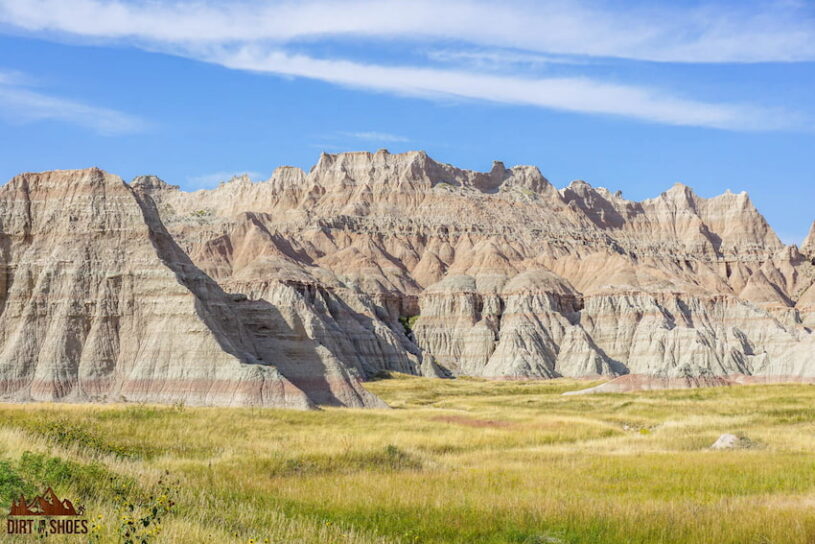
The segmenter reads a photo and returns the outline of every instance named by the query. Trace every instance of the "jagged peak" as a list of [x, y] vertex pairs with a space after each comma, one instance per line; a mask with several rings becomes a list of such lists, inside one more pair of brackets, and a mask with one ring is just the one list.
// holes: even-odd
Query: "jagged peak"
[[747, 191], [743, 191], [735, 193], [729, 187], [721, 194], [707, 198], [698, 195], [693, 188], [681, 182], [677, 182], [669, 189], [661, 194], [658, 198], [667, 198], [676, 201], [677, 199], [685, 201], [689, 203], [696, 202], [715, 202], [719, 200], [741, 202], [743, 206], [752, 206], [752, 202]]
[[28, 172], [19, 174], [11, 179], [5, 186], [10, 187], [18, 187], [23, 186], [31, 188], [54, 181], [63, 186], [68, 185], [83, 185], [98, 186], [111, 184], [125, 186], [125, 182], [119, 176], [110, 173], [96, 166], [82, 169], [66, 169], [37, 172]]
[[567, 200], [578, 198], [583, 199], [594, 189], [590, 184], [583, 180], [572, 180], [566, 187], [564, 187], [558, 191], [561, 197]]
[[776, 252], [773, 256], [773, 261], [788, 261], [796, 263], [802, 258], [802, 254], [797, 245], [793, 244], [791, 245], [786, 245], [778, 250]]
[[815, 222], [813, 222], [808, 235], [804, 241], [801, 248], [803, 252], [811, 255], [815, 255]]
[[325, 152], [321, 153], [319, 159], [309, 172], [311, 174], [326, 171], [335, 167], [364, 166], [380, 163], [389, 164], [409, 164], [415, 162], [424, 162], [428, 161], [435, 164], [424, 151], [409, 151], [402, 153], [392, 154], [385, 148], [377, 150], [374, 154], [368, 151], [352, 151], [333, 154]]
[[628, 201], [624, 199], [622, 191], [618, 190], [614, 192], [603, 186], [594, 187], [583, 179], [574, 180], [567, 186], [559, 191], [562, 197], [569, 199], [576, 197], [585, 198], [592, 194], [600, 195], [603, 199], [610, 201], [615, 201], [619, 203], [627, 203]]
[[702, 200], [716, 201], [714, 200], [735, 201], [743, 202], [748, 204], [752, 204], [752, 201], [747, 191], [743, 191], [736, 193], [728, 189], [724, 193]]
[[509, 180], [514, 180], [512, 184], [520, 184], [536, 191], [541, 191], [551, 185], [536, 166], [528, 165], [518, 165], [507, 168], [503, 161], [493, 160], [489, 171], [478, 171], [459, 168], [453, 165], [436, 161], [422, 150], [391, 154], [387, 149], [381, 149], [373, 153], [366, 151], [345, 152], [334, 154], [323, 152], [316, 163], [310, 170], [308, 175], [315, 177], [338, 168], [348, 171], [353, 170], [366, 172], [372, 167], [383, 165], [410, 168], [414, 174], [424, 174], [433, 181], [434, 186], [438, 181], [457, 186], [468, 186], [484, 192], [495, 192], [503, 184]]
[[598, 187], [594, 190], [608, 200], [615, 199], [620, 200], [622, 195], [621, 191], [617, 191], [613, 193], [605, 187]]
[[62, 176], [73, 179], [86, 178], [86, 179], [90, 176], [110, 176], [114, 175], [109, 173], [97, 166], [92, 166], [81, 169], [58, 169], [35, 172], [24, 172], [19, 174], [14, 178], [29, 177], [52, 176]]
[[542, 178], [547, 179], [543, 175], [538, 167], [533, 165], [514, 165], [509, 170], [513, 172], [527, 172], [533, 174]]
[[268, 182], [275, 180], [291, 179], [293, 177], [300, 179], [305, 178], [306, 172], [302, 169], [298, 167], [285, 165], [287, 166], [280, 166], [275, 169], [270, 177], [267, 181]]
[[[557, 189], [545, 178], [537, 167], [525, 165], [516, 165], [505, 171], [499, 184], [509, 187], [521, 187], [539, 194], [557, 194]], [[494, 166], [493, 171], [496, 170]]]
[[749, 194], [745, 189], [739, 192], [735, 192], [728, 188], [722, 194], [712, 197], [713, 198], [747, 199], [748, 201], [750, 198]]
[[168, 184], [160, 178], [154, 175], [143, 175], [135, 177], [129, 184], [133, 188], [149, 192], [162, 191], [180, 191], [180, 186]]
[[570, 182], [566, 189], [576, 189], [580, 190], [589, 189], [593, 189], [592, 185], [584, 180], [578, 179]]
[[[374, 169], [379, 170], [383, 162], [390, 171], [380, 170], [377, 175], [377, 183], [387, 183], [398, 178], [398, 183], [413, 179], [417, 181], [416, 190], [428, 190], [433, 186], [444, 183], [485, 193], [492, 193], [521, 187], [567, 201], [578, 199], [585, 201], [587, 211], [603, 205], [607, 216], [612, 210], [596, 198], [606, 201], [625, 218], [628, 210], [639, 209], [643, 214], [642, 206], [663, 206], [666, 200], [677, 209], [690, 209], [719, 234], [727, 232], [734, 237], [734, 222], [726, 216], [743, 212], [757, 229], [755, 233], [774, 250], [783, 247], [764, 218], [751, 202], [747, 191], [736, 193], [729, 190], [716, 197], [704, 198], [697, 196], [689, 186], [679, 182], [658, 197], [640, 202], [624, 200], [619, 193], [613, 193], [601, 187], [595, 188], [584, 180], [577, 179], [559, 191], [552, 186], [535, 166], [519, 165], [509, 168], [501, 161], [493, 161], [489, 170], [485, 172], [460, 169], [448, 164], [436, 162], [423, 151], [411, 151], [394, 155], [384, 148], [373, 153], [364, 151], [333, 154], [323, 153], [309, 175], [312, 182], [323, 183], [326, 179], [316, 170], [338, 163], [351, 163], [345, 171], [362, 181]], [[87, 183], [99, 186], [118, 183], [127, 186], [119, 177], [108, 173], [97, 167], [82, 169], [19, 174], [13, 181], [18, 187], [51, 189], [73, 183]], [[280, 166], [267, 181], [254, 182], [245, 175], [237, 176], [219, 186], [213, 191], [246, 190], [253, 187], [260, 189], [268, 182], [271, 193], [282, 188], [299, 186], [308, 177], [302, 169], [292, 166]], [[181, 191], [178, 186], [168, 184], [155, 175], [135, 177], [130, 184], [131, 188], [152, 191]], [[815, 225], [800, 249], [806, 255], [815, 255]], [[726, 218], [716, 223], [715, 215]]]
[[220, 186], [231, 184], [250, 184], [254, 183], [248, 173], [242, 173], [233, 175], [230, 179], [220, 182]]
[[667, 204], [672, 208], [690, 210], [695, 210], [697, 203], [701, 200], [692, 188], [680, 182], [676, 182], [672, 187], [665, 191], [655, 198], [645, 200], [641, 203], [645, 205], [652, 204], [656, 204], [661, 206]]
[[694, 191], [691, 187], [685, 184], [680, 182], [676, 182], [671, 188], [664, 192], [661, 196], [672, 198], [674, 199], [678, 197], [687, 199], [690, 198], [696, 198], [697, 196]]
[[393, 167], [410, 172], [412, 176], [429, 179], [433, 185], [440, 183], [456, 186], [468, 186], [484, 192], [494, 192], [505, 181], [516, 174], [535, 172], [540, 181], [546, 181], [536, 168], [530, 171], [527, 167], [514, 167], [508, 170], [502, 161], [494, 161], [490, 170], [483, 172], [461, 169], [449, 164], [437, 162], [424, 151], [410, 151], [393, 154], [383, 148], [374, 153], [365, 151], [340, 153], [336, 154], [322, 153], [318, 161], [309, 172], [309, 177], [318, 178], [323, 174], [334, 171], [349, 173], [354, 171], [366, 175], [374, 168]]

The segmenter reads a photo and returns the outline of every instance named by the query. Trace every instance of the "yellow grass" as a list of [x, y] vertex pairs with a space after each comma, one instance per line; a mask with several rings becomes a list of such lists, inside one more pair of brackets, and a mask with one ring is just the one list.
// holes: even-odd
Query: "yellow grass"
[[[97, 520], [98, 542], [118, 542], [122, 505], [133, 504], [137, 511], [149, 509], [158, 492], [158, 480], [172, 483], [169, 494], [176, 504], [151, 542], [298, 543], [628, 543], [771, 544], [815, 542], [815, 385], [754, 386], [609, 395], [561, 396], [566, 391], [593, 385], [566, 379], [542, 382], [493, 382], [473, 379], [435, 380], [400, 376], [366, 384], [394, 408], [390, 410], [328, 409], [314, 412], [123, 405], [0, 405], [0, 505], [6, 507], [9, 473], [38, 488], [46, 485], [86, 506], [89, 519]], [[749, 438], [749, 448], [712, 452], [708, 447], [725, 431]], [[7, 538], [2, 527], [0, 537], [12, 542], [30, 542], [32, 537]], [[86, 542], [74, 535], [63, 542]]]

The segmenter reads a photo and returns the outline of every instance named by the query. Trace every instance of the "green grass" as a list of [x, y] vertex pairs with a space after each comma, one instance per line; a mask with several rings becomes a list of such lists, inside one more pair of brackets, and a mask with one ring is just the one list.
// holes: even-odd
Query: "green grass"
[[[396, 376], [365, 385], [389, 403], [392, 410], [327, 409], [311, 412], [245, 408], [233, 409], [120, 405], [0, 405], [0, 506], [5, 507], [16, 493], [39, 491], [46, 485], [86, 507], [101, 542], [117, 542], [124, 504], [148, 513], [157, 496], [167, 494], [176, 504], [150, 542], [244, 542], [373, 544], [378, 543], [660, 543], [775, 544], [815, 542], [815, 389], [807, 385], [756, 386], [563, 397], [562, 392], [594, 385], [572, 380], [535, 381], [435, 380]], [[708, 447], [725, 431], [745, 437], [747, 448], [712, 452]], [[9, 542], [28, 542], [32, 537], [20, 537]]]

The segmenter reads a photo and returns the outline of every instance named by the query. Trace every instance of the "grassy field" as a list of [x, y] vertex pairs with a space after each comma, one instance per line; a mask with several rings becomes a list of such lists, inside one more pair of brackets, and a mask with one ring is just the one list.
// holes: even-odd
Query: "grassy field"
[[[136, 536], [150, 542], [185, 543], [436, 543], [638, 543], [771, 544], [815, 542], [815, 386], [797, 385], [755, 386], [610, 395], [561, 396], [562, 392], [593, 385], [577, 381], [491, 382], [472, 379], [440, 380], [399, 377], [366, 384], [395, 409], [389, 410], [329, 409], [315, 412], [124, 405], [0, 405], [0, 505], [5, 510], [15, 494], [41, 492], [46, 484], [85, 507], [93, 529], [90, 536], [48, 537], [49, 542], [123, 542]], [[743, 450], [712, 451], [707, 447], [724, 431], [747, 437]], [[32, 536], [8, 537], [2, 527], [0, 541], [32, 542]]]

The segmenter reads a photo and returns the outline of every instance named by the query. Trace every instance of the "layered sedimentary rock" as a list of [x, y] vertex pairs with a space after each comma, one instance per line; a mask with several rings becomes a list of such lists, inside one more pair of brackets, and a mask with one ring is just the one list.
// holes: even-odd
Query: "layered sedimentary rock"
[[0, 190], [0, 215], [4, 270], [2, 276], [0, 327], [0, 395], [17, 400], [130, 400], [222, 405], [266, 405], [307, 408], [316, 404], [375, 405], [379, 402], [359, 385], [357, 376], [309, 336], [307, 326], [298, 320], [320, 319], [299, 294], [289, 294], [300, 313], [293, 317], [261, 301], [251, 301], [243, 294], [229, 293], [196, 266], [167, 233], [151, 199], [137, 188], [128, 187], [120, 178], [92, 169], [19, 175]]
[[813, 222], [807, 237], [803, 243], [802, 250], [806, 253], [811, 255], [815, 255], [815, 222]]
[[95, 169], [20, 175], [0, 190], [0, 216], [3, 247], [0, 383], [3, 397], [23, 399], [119, 399], [220, 404], [373, 406], [379, 403], [358, 382], [386, 370], [433, 376], [466, 375], [505, 378], [636, 375], [632, 383], [712, 383], [724, 380], [806, 380], [815, 377], [815, 228], [801, 248], [783, 245], [744, 192], [705, 199], [681, 184], [652, 199], [636, 202], [579, 180], [558, 191], [534, 167], [494, 165], [489, 172], [472, 172], [436, 162], [421, 152], [394, 155], [384, 152], [323, 155], [310, 172], [283, 166], [264, 183], [237, 177], [212, 190], [187, 193], [150, 175], [129, 183]]

